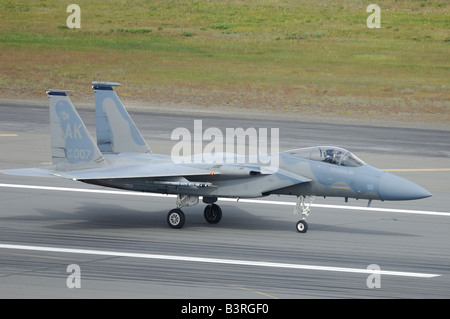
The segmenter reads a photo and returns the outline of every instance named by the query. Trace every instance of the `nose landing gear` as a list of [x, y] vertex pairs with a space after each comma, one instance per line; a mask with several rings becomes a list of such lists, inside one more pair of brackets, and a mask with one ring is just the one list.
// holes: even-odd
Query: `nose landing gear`
[[[297, 231], [301, 233], [306, 233], [308, 229], [308, 224], [306, 221], [306, 217], [309, 215], [310, 211], [310, 207], [315, 198], [316, 197], [305, 196], [301, 195], [297, 197], [297, 200], [296, 205], [294, 209], [294, 214], [302, 214], [302, 218], [301, 220], [297, 222], [296, 227]], [[309, 201], [307, 204], [305, 201], [307, 198]]]

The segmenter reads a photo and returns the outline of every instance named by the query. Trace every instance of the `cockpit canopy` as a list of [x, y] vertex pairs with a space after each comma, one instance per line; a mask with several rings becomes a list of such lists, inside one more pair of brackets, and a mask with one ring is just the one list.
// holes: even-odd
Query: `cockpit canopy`
[[357, 167], [361, 166], [365, 164], [362, 160], [350, 152], [344, 149], [338, 147], [330, 146], [317, 146], [315, 147], [311, 147], [288, 151], [288, 154], [316, 161], [320, 161], [332, 164], [351, 167]]

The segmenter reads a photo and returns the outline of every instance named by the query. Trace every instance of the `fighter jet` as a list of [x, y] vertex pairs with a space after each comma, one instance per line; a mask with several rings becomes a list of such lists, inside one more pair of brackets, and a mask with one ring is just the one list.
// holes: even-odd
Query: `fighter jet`
[[113, 82], [92, 82], [95, 97], [96, 127], [97, 143], [92, 137], [70, 100], [66, 90], [47, 90], [49, 103], [52, 165], [38, 168], [14, 169], [0, 171], [6, 174], [60, 178], [113, 188], [135, 191], [177, 195], [176, 206], [167, 213], [167, 222], [170, 228], [182, 228], [186, 222], [182, 207], [198, 204], [200, 197], [205, 204], [204, 217], [208, 223], [215, 224], [222, 219], [222, 210], [216, 203], [219, 198], [255, 198], [273, 195], [291, 195], [297, 197], [294, 213], [301, 214], [301, 218], [296, 224], [296, 230], [301, 233], [306, 233], [308, 229], [306, 218], [309, 214], [312, 201], [316, 196], [350, 198], [371, 200], [392, 201], [421, 199], [432, 196], [427, 190], [409, 181], [368, 165], [348, 150], [333, 146], [315, 146], [284, 151], [274, 155], [278, 156], [278, 167], [274, 168], [267, 165], [246, 161], [216, 163], [188, 161], [175, 161], [171, 155], [153, 154], [145, 140], [121, 102], [113, 88], [121, 85]]

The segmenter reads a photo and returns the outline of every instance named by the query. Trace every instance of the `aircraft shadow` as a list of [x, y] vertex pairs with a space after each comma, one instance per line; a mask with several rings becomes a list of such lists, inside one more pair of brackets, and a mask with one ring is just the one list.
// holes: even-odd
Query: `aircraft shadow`
[[[81, 205], [70, 212], [62, 210], [52, 210], [41, 208], [36, 209], [40, 215], [25, 215], [1, 218], [7, 220], [32, 221], [41, 222], [45, 221], [49, 222], [45, 227], [49, 229], [64, 230], [127, 229], [169, 229], [166, 220], [169, 209], [154, 209], [149, 205], [148, 210], [139, 210], [119, 205], [88, 202]], [[283, 220], [272, 217], [254, 215], [243, 209], [230, 205], [222, 205], [223, 217], [219, 224], [208, 224], [203, 217], [203, 204], [182, 208], [186, 216], [186, 222], [183, 229], [204, 228], [221, 230], [276, 231], [290, 231], [295, 232], [295, 220]], [[327, 232], [387, 236], [415, 236], [415, 235], [382, 230], [366, 229], [354, 224], [339, 225], [333, 224], [326, 224], [309, 221], [309, 233], [297, 235], [304, 236], [312, 232]]]
[[[66, 221], [66, 223], [57, 222], [46, 227], [63, 230], [72, 229], [169, 229], [166, 220], [168, 209], [153, 209], [149, 206], [148, 210], [137, 210], [124, 206], [108, 204], [94, 204], [90, 202], [83, 204], [70, 213], [56, 210], [39, 209], [40, 214], [47, 220]], [[182, 208], [186, 216], [186, 223], [183, 229], [202, 228], [214, 229], [260, 231], [295, 231], [295, 220], [283, 220], [273, 217], [253, 215], [246, 210], [232, 205], [221, 205], [223, 212], [223, 218], [219, 224], [208, 224], [203, 218], [203, 203], [195, 206]], [[367, 229], [354, 224], [339, 225], [313, 222], [309, 221], [309, 232], [298, 236], [307, 235], [311, 232], [327, 232], [387, 236], [416, 236], [408, 234], [383, 230]], [[31, 218], [37, 218], [34, 214]]]

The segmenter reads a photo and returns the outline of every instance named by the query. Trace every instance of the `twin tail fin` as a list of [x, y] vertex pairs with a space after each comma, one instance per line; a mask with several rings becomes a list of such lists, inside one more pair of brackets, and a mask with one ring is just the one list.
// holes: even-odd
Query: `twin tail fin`
[[106, 165], [105, 159], [93, 139], [67, 95], [68, 91], [60, 90], [49, 90], [47, 92], [49, 99], [50, 121], [52, 163], [55, 170], [62, 171], [84, 169], [101, 167]]
[[106, 153], [120, 153], [124, 152], [147, 153], [152, 152], [146, 142], [115, 92], [113, 88], [121, 85], [119, 83], [111, 82], [99, 82], [92, 82], [95, 98], [96, 122], [97, 144], [101, 152]]

